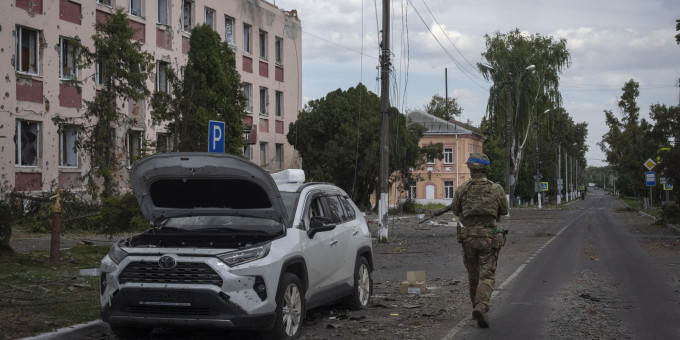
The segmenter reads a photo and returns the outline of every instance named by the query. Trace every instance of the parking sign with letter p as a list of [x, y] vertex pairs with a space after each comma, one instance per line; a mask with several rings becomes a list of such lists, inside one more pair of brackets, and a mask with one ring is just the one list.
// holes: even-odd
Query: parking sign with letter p
[[208, 148], [208, 152], [215, 153], [224, 153], [225, 143], [224, 133], [225, 129], [225, 123], [220, 121], [215, 121], [209, 120], [209, 128], [208, 135], [209, 139]]

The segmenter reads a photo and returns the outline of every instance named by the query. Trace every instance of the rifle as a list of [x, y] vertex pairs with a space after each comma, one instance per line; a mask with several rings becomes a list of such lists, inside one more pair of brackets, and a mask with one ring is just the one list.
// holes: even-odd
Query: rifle
[[441, 215], [450, 210], [451, 210], [451, 206], [448, 206], [443, 209], [435, 212], [430, 216], [422, 220], [417, 223], [419, 225], [435, 217], [437, 217]]

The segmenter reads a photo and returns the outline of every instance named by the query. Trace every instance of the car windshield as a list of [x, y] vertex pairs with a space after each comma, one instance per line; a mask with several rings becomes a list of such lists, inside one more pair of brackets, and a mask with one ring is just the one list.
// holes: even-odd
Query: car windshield
[[295, 204], [299, 196], [299, 192], [288, 192], [282, 191], [281, 194], [282, 199], [286, 210], [290, 218], [294, 217], [295, 211]]
[[282, 231], [283, 227], [281, 222], [270, 219], [236, 216], [190, 216], [186, 217], [176, 217], [167, 219], [162, 225], [162, 229], [169, 230], [192, 231], [208, 231], [227, 232], [250, 233], [254, 232], [260, 234], [275, 234]]

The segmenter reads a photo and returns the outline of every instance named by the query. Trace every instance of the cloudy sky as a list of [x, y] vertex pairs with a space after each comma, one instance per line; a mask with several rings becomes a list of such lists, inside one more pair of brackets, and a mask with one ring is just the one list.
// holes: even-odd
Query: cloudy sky
[[[448, 70], [448, 96], [456, 98], [463, 109], [463, 121], [470, 119], [477, 126], [485, 114], [489, 86], [473, 66], [483, 61], [481, 55], [485, 50], [484, 34], [506, 33], [516, 28], [523, 32], [567, 39], [573, 65], [561, 74], [563, 105], [576, 122], [587, 122], [589, 151], [586, 155], [589, 165], [602, 166], [604, 155], [596, 144], [607, 130], [603, 110], [618, 112], [617, 101], [624, 83], [632, 78], [641, 84], [638, 100], [642, 117], [647, 117], [651, 104], [679, 105], [680, 47], [674, 39], [676, 19], [680, 19], [680, 0], [670, 0], [391, 0], [391, 33], [390, 46], [393, 56], [391, 104], [404, 112], [410, 109], [422, 109], [434, 94], [445, 95], [445, 69]], [[382, 0], [270, 0], [284, 10], [296, 9], [302, 24], [303, 37], [303, 102], [321, 97], [338, 88], [345, 90], [362, 82], [372, 91], [379, 95], [378, 66], [379, 40], [382, 23]]]

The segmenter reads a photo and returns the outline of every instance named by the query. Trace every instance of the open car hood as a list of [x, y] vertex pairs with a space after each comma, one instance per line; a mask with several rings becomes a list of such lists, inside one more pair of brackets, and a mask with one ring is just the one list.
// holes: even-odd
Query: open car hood
[[286, 211], [279, 191], [271, 175], [256, 164], [236, 156], [225, 154], [197, 153], [167, 153], [149, 156], [135, 163], [131, 171], [131, 182], [134, 193], [144, 216], [153, 222], [172, 217], [200, 215], [228, 215], [258, 217], [279, 221], [285, 226], [287, 220]]

